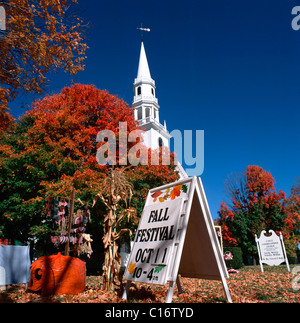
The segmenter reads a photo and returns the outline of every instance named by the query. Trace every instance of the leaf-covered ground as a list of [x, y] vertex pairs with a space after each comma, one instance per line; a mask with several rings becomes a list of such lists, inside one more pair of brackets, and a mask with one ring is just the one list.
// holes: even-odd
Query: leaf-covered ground
[[[273, 267], [264, 266], [265, 273], [261, 273], [259, 266], [250, 266], [242, 268], [237, 274], [231, 274], [227, 281], [231, 296], [234, 303], [267, 303], [276, 302], [283, 303], [287, 302], [292, 303], [300, 302], [300, 290], [293, 289], [292, 281], [297, 282], [297, 274], [288, 273], [285, 266]], [[6, 291], [0, 291], [0, 302], [30, 303], [57, 303], [116, 303], [125, 302], [121, 299], [122, 291], [118, 286], [114, 292], [104, 292], [101, 288], [101, 277], [97, 276], [88, 276], [86, 288], [84, 292], [77, 295], [64, 295], [48, 297], [41, 297], [39, 294], [27, 292], [25, 284], [15, 285], [9, 286]], [[207, 303], [226, 302], [225, 296], [221, 282], [217, 281], [211, 281], [199, 279], [181, 278], [183, 293], [179, 294], [176, 287], [173, 298], [173, 302], [178, 303]], [[139, 284], [132, 284], [129, 294], [129, 302], [137, 302], [156, 303], [165, 302], [168, 286], [149, 285]], [[291, 270], [296, 267], [292, 265]]]

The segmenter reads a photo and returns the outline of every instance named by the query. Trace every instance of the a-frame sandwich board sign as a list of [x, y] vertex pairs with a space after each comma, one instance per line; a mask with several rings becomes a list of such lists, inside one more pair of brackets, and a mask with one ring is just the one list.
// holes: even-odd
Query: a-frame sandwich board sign
[[154, 284], [165, 285], [169, 282], [169, 287], [166, 302], [171, 303], [175, 285], [176, 281], [180, 292], [179, 273], [182, 277], [199, 278], [213, 280], [221, 280], [228, 302], [232, 302], [226, 280], [228, 274], [224, 260], [217, 238], [201, 179], [196, 177], [192, 177], [152, 189], [149, 191], [137, 231], [125, 273], [126, 287], [122, 299], [127, 299], [130, 285], [132, 281]]

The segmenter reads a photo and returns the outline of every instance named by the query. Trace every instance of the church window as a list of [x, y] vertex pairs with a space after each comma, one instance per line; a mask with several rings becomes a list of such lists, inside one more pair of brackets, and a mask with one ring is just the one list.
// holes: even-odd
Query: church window
[[163, 147], [164, 146], [163, 141], [161, 137], [159, 137], [158, 140], [159, 147]]
[[155, 89], [151, 88], [152, 95], [154, 96], [154, 90]]
[[150, 117], [150, 108], [146, 108], [146, 118], [149, 117]]
[[137, 89], [137, 95], [141, 95], [141, 88], [140, 85]]
[[138, 118], [137, 116], [138, 120], [140, 120], [142, 119], [142, 110], [140, 107], [138, 110]]

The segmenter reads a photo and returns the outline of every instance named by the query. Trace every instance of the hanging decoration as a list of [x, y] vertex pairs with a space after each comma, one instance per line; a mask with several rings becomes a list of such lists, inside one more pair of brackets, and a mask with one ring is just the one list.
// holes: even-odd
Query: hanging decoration
[[[86, 254], [89, 259], [93, 251], [91, 246], [92, 238], [90, 234], [86, 233], [86, 226], [89, 221], [90, 223], [90, 211], [86, 208], [78, 208], [76, 212], [72, 212], [72, 198], [76, 196], [73, 194], [71, 199], [68, 203], [65, 199], [60, 200], [58, 199], [46, 198], [46, 212], [48, 217], [52, 217], [54, 228], [51, 237], [51, 242], [59, 249], [65, 248], [65, 255], [68, 255], [71, 251], [75, 256], [79, 256], [82, 254]], [[81, 204], [85, 204], [79, 200]], [[74, 211], [74, 204], [73, 209]]]

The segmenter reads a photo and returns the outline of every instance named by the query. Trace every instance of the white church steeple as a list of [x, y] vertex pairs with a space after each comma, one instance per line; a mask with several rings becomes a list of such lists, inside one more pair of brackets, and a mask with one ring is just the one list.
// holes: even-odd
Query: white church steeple
[[171, 136], [166, 128], [166, 122], [163, 126], [159, 120], [159, 107], [155, 92], [156, 89], [155, 82], [151, 77], [150, 71], [149, 67], [143, 42], [141, 44], [140, 56], [137, 76], [134, 81], [133, 87], [134, 93], [133, 105], [134, 109], [135, 119], [138, 120], [144, 132], [144, 141], [146, 146], [153, 149], [163, 146], [169, 147], [169, 140]]
[[143, 79], [141, 78], [147, 79], [151, 79], [152, 81], [148, 63], [147, 59], [143, 42], [142, 41], [141, 46], [139, 62], [137, 77], [137, 79]]

